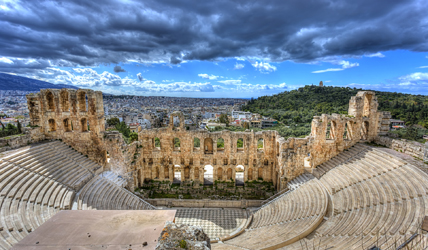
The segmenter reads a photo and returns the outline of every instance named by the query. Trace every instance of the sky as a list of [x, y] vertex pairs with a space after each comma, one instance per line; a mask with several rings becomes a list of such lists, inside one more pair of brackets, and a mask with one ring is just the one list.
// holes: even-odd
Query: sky
[[348, 87], [428, 95], [428, 0], [405, 1], [385, 0], [340, 1], [336, 0], [243, 1], [223, 0], [200, 1], [182, 0], [147, 0], [143, 1], [119, 0], [89, 1], [85, 0], [39, 1], [0, 0], [0, 72], [19, 75], [58, 84], [68, 84], [112, 94], [125, 94], [149, 96], [204, 97], [223, 97], [246, 98], [270, 95], [323, 81], [324, 85]]

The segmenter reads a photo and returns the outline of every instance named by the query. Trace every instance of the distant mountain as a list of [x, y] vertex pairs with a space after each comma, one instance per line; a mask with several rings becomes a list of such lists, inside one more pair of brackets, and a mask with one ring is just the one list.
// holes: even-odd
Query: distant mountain
[[68, 88], [77, 89], [79, 88], [71, 85], [59, 84], [54, 84], [50, 83], [29, 78], [13, 75], [2, 73], [0, 73], [0, 90], [10, 90], [33, 91], [40, 91], [40, 89], [44, 89], [49, 88], [55, 89]]

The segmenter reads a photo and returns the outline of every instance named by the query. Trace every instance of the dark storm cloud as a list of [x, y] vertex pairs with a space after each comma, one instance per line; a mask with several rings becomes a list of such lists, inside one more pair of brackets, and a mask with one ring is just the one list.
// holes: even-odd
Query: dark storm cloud
[[113, 71], [117, 73], [121, 72], [125, 72], [127, 71], [120, 66], [115, 66], [113, 70], [115, 70]]
[[306, 62], [333, 56], [355, 56], [389, 50], [402, 49], [417, 51], [428, 51], [428, 28], [427, 24], [428, 1], [361, 0], [357, 1], [303, 1], [299, 0], [285, 1], [264, 0], [260, 1], [231, 1], [227, 0], [199, 1], [170, 0], [137, 2], [108, 0], [99, 5], [94, 1], [79, 0], [71, 1], [28, 1], [6, 2], [0, 12], [0, 56], [37, 59], [43, 62], [49, 61], [54, 65], [67, 64], [88, 66], [103, 63], [117, 63], [132, 60], [143, 62], [168, 62], [175, 65], [185, 60], [213, 60], [226, 57], [259, 57], [276, 61], [293, 60], [299, 62]]

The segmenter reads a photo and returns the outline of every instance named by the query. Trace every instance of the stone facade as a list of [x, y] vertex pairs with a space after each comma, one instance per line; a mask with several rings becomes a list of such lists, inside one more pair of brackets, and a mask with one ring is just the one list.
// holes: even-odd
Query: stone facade
[[44, 134], [46, 139], [62, 139], [63, 141], [102, 166], [106, 166], [106, 150], [99, 136], [105, 129], [105, 125], [103, 103], [102, 92], [83, 89], [76, 90], [72, 89], [42, 89], [39, 93], [27, 95], [27, 102], [30, 113], [31, 125], [40, 127], [40, 133]]
[[[118, 131], [105, 131], [105, 125], [101, 92], [89, 90], [74, 90], [66, 89], [58, 90], [46, 89], [39, 93], [27, 96], [32, 125], [38, 125], [46, 138], [60, 139], [105, 167], [129, 179], [128, 188], [140, 187], [145, 180], [173, 181], [175, 173], [179, 173], [182, 182], [191, 181], [203, 183], [205, 167], [210, 164], [213, 168], [213, 181], [218, 180], [235, 182], [236, 167], [240, 165], [244, 168], [244, 181], [262, 179], [273, 183], [277, 190], [285, 189], [287, 182], [325, 162], [361, 140], [372, 141], [380, 135], [385, 135], [389, 128], [390, 113], [377, 111], [378, 103], [374, 91], [361, 91], [350, 100], [348, 115], [338, 114], [315, 116], [312, 122], [311, 134], [305, 138], [283, 138], [275, 131], [247, 132], [234, 132], [226, 131], [214, 132], [185, 130], [183, 113], [175, 112], [171, 114], [169, 127], [139, 131], [138, 141], [127, 145]], [[223, 142], [224, 147], [216, 147], [219, 140]], [[174, 126], [174, 118], [179, 121], [179, 126]], [[261, 140], [263, 148], [257, 147]], [[238, 148], [238, 139], [243, 146]], [[109, 158], [110, 163], [107, 163], [107, 151]]]

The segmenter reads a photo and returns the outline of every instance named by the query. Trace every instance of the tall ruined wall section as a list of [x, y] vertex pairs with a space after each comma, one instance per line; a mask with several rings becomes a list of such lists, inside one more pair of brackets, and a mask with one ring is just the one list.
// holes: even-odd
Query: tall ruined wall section
[[349, 102], [349, 106], [348, 115], [342, 115], [338, 114], [315, 116], [312, 122], [311, 135], [303, 139], [291, 138], [287, 140], [280, 138], [278, 139], [279, 149], [277, 176], [280, 185], [279, 189], [285, 188], [286, 182], [296, 177], [301, 174], [306, 170], [310, 172], [317, 166], [327, 161], [344, 150], [351, 147], [361, 140], [366, 141], [373, 141], [377, 136], [386, 134], [389, 129], [389, 120], [391, 116], [389, 112], [379, 112], [377, 99], [374, 92], [370, 91], [360, 91], [357, 95], [351, 98]]
[[46, 139], [61, 139], [79, 152], [85, 155], [104, 167], [106, 163], [106, 152], [105, 147], [100, 137], [101, 133], [105, 130], [104, 111], [103, 107], [102, 94], [100, 91], [96, 91], [83, 89], [76, 90], [72, 89], [42, 89], [39, 93], [27, 95], [27, 102], [30, 113], [31, 125], [41, 127], [40, 131]]
[[[213, 179], [223, 181], [235, 181], [236, 168], [239, 164], [244, 167], [244, 181], [262, 179], [266, 181], [273, 181], [272, 174], [277, 162], [275, 147], [275, 143], [278, 136], [276, 131], [251, 132], [237, 132], [223, 131], [219, 132], [197, 131], [186, 131], [184, 125], [184, 119], [181, 113], [174, 113], [170, 119], [171, 123], [169, 127], [149, 130], [145, 130], [139, 133], [139, 140], [142, 146], [142, 150], [139, 154], [136, 160], [136, 164], [135, 185], [141, 185], [145, 179], [153, 179], [173, 181], [175, 171], [181, 172], [181, 181], [191, 180], [203, 183], [205, 166], [210, 165], [213, 167]], [[174, 116], [178, 117], [181, 125], [175, 128], [173, 124]], [[217, 147], [217, 142], [220, 138], [224, 140], [224, 148]], [[243, 148], [238, 148], [237, 143], [238, 139], [243, 139]], [[176, 137], [180, 142], [180, 147], [174, 147], [174, 141]], [[257, 148], [259, 139], [263, 139], [263, 148]], [[200, 146], [195, 148], [194, 141], [199, 140]], [[157, 147], [156, 140], [160, 140], [160, 147]]]

